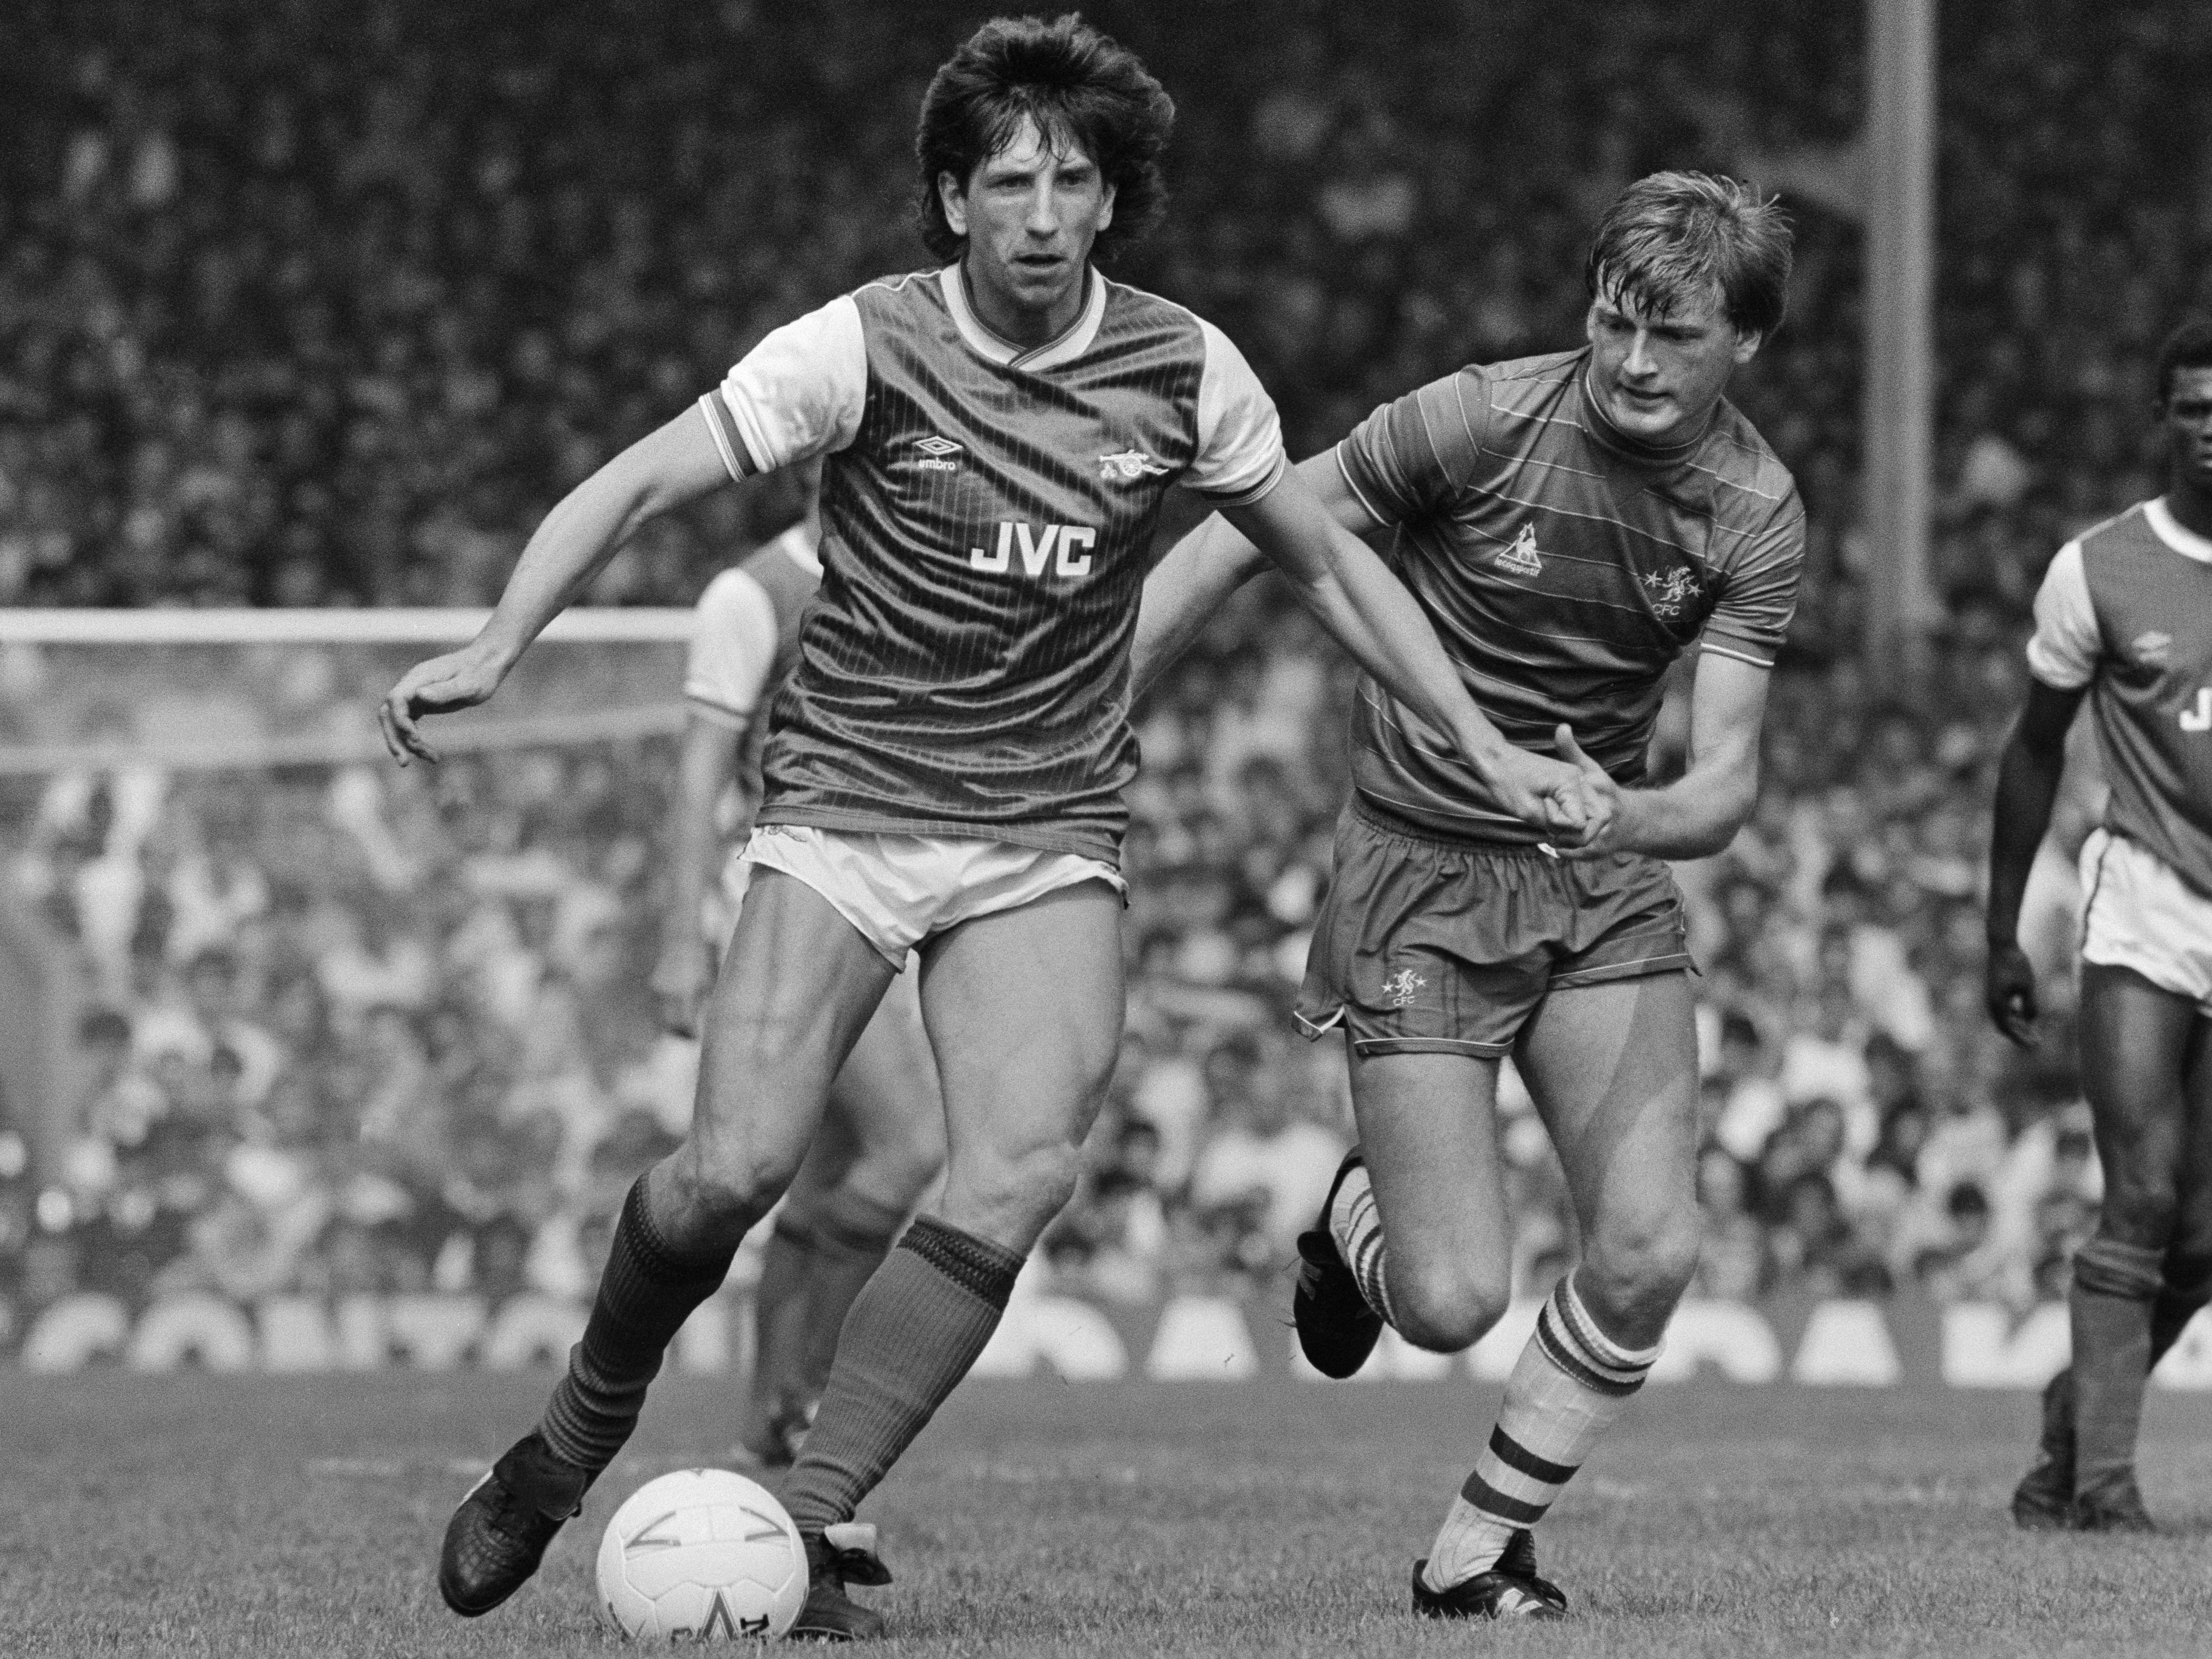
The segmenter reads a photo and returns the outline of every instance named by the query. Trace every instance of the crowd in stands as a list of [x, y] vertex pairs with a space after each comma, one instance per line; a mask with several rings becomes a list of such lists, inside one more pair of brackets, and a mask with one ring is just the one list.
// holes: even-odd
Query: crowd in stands
[[[1932, 1293], [2022, 1304], [2057, 1291], [2098, 1194], [2059, 974], [2042, 1048], [2018, 1055], [1980, 1018], [1978, 886], [1996, 738], [2022, 684], [2018, 643], [2039, 568], [2069, 532], [2157, 488], [2142, 414], [2148, 352], [2184, 309], [2212, 304], [2212, 161], [2197, 80], [2212, 15], [2187, 0], [1959, 0], [1943, 8], [1937, 591], [1944, 647], [1908, 710], [1856, 657], [1869, 566], [1856, 522], [1861, 236], [1849, 209], [1862, 83], [1859, 9], [1785, 4], [1750, 30], [1723, 0], [1588, 8], [1409, 0], [1364, 11], [1299, 3], [1257, 33], [1240, 8], [1088, 8], [1147, 56], [1182, 105], [1168, 222], [1123, 272], [1218, 319], [1278, 397], [1295, 453], [1449, 365], [1573, 343], [1588, 224], [1620, 184], [1657, 165], [1708, 165], [1788, 179], [1801, 237], [1790, 321], [1743, 378], [1741, 401], [1799, 477], [1814, 524], [1800, 617], [1775, 688], [1759, 814], [1724, 856], [1686, 867], [1708, 1107], [1702, 1295]], [[861, 278], [911, 265], [909, 120], [923, 82], [971, 8], [562, 1], [507, 9], [376, 0], [340, 11], [305, 0], [21, 0], [0, 133], [0, 604], [373, 605], [486, 602], [532, 524], [570, 483], [691, 398], [764, 331]], [[368, 766], [279, 770], [241, 791], [215, 774], [78, 771], [0, 786], [0, 832], [20, 890], [82, 964], [79, 1128], [64, 1168], [34, 1182], [20, 1131], [0, 1129], [0, 1295], [25, 1309], [87, 1289], [587, 1291], [619, 1188], [684, 1126], [691, 1057], [657, 1032], [642, 987], [657, 926], [654, 843], [672, 757], [653, 741], [453, 761], [430, 776]], [[1286, 1021], [1342, 796], [1346, 667], [1277, 595], [1255, 591], [1139, 710], [1146, 769], [1133, 795], [1130, 1034], [1081, 1194], [1043, 1247], [1055, 1277], [1105, 1297], [1279, 1276], [1350, 1133], [1339, 1045], [1298, 1041]], [[594, 602], [678, 604], [769, 530], [729, 491], [641, 536], [599, 580]], [[1570, 1256], [1574, 1226], [1534, 1107], [1509, 1071], [1500, 1103], [1525, 1291]], [[1657, 745], [1662, 771], [1684, 743], [1677, 697]], [[2064, 962], [2063, 879], [2047, 931]], [[2094, 27], [2096, 54], [2046, 49]]]
[[[70, 1150], [41, 1189], [15, 1137], [0, 1136], [0, 1293], [33, 1308], [73, 1287], [142, 1300], [167, 1290], [585, 1291], [622, 1187], [684, 1127], [696, 1057], [659, 1030], [643, 982], [659, 940], [659, 841], [673, 750], [657, 739], [450, 758], [437, 769], [368, 763], [220, 773], [76, 770], [0, 786], [15, 890], [74, 959], [84, 988]], [[1759, 815], [1725, 855], [1679, 869], [1692, 918], [1709, 1140], [1698, 1171], [1711, 1232], [1698, 1289], [1710, 1297], [1881, 1292], [1904, 1286], [2023, 1306], [2063, 1285], [2067, 1252], [2094, 1218], [2098, 1178], [2072, 1071], [2063, 967], [2039, 1053], [2018, 1055], [1979, 1017], [1978, 864], [1997, 733], [2021, 683], [2017, 647], [2005, 640], [1947, 658], [1940, 726], [1882, 706], [1850, 659], [1778, 676]], [[1112, 1299], [1279, 1279], [1350, 1136], [1340, 1041], [1301, 1041], [1288, 1018], [1344, 791], [1341, 722], [1350, 672], [1279, 594], [1255, 588], [1140, 713], [1146, 769], [1133, 790], [1127, 930], [1134, 984], [1126, 1047], [1079, 1198], [1046, 1238], [1044, 1261], [1061, 1285]], [[1574, 1248], [1559, 1169], [1527, 1092], [1508, 1070], [1500, 1105], [1522, 1290], [1539, 1291]], [[2063, 897], [2043, 906], [2044, 960], [2063, 963]]]

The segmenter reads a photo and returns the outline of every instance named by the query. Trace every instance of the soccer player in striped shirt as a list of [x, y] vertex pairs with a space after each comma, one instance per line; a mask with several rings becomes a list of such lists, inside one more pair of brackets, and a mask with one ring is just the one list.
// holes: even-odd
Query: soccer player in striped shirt
[[[1753, 810], [1767, 677], [1794, 610], [1804, 516], [1790, 477], [1723, 392], [1782, 319], [1791, 243], [1779, 210], [1731, 179], [1664, 173], [1632, 185], [1603, 216], [1587, 261], [1587, 343], [1577, 350], [1459, 370], [1383, 407], [1303, 471], [1344, 527], [1377, 538], [1437, 630], [1474, 698], [1512, 742], [1571, 757], [1612, 811], [1605, 830], [1579, 848], [1545, 843], [1384, 687], [1364, 680], [1352, 713], [1352, 796], [1339, 823], [1332, 884], [1316, 927], [1297, 1016], [1310, 1035], [1345, 1031], [1360, 1138], [1302, 1252], [1293, 1313], [1305, 1354], [1328, 1376], [1356, 1372], [1388, 1322], [1419, 1346], [1450, 1352], [1477, 1341], [1508, 1304], [1511, 1237], [1493, 1119], [1498, 1062], [1514, 1055], [1564, 1165], [1583, 1250], [1553, 1291], [1509, 1382], [1500, 1417], [1413, 1583], [1413, 1609], [1430, 1616], [1559, 1616], [1565, 1597], [1536, 1572], [1531, 1528], [1643, 1382], [1697, 1260], [1697, 1063], [1681, 901], [1663, 860], [1719, 852]], [[1147, 584], [1135, 656], [1140, 689], [1257, 562], [1233, 526], [1213, 520], [1176, 546]], [[1669, 664], [1698, 648], [1686, 774], [1662, 787], [1644, 787], [1645, 757]]]
[[2082, 1082], [2092, 1109], [2105, 1186], [2097, 1232], [2074, 1256], [2070, 1296], [2072, 1361], [2046, 1388], [2039, 1457], [2012, 1498], [2015, 1522], [2032, 1530], [2151, 1531], [2134, 1470], [2140, 1416], [2148, 1372], [2212, 1297], [2212, 321], [2197, 319], [2168, 337], [2157, 361], [2158, 413], [2168, 455], [2168, 489], [2072, 540], [2053, 559], [2036, 599], [2028, 697], [2002, 753], [1993, 817], [1984, 996], [1990, 1017], [2009, 1039], [2031, 1047], [2038, 1010], [2034, 970], [2016, 940], [2021, 903], [2063, 770], [2065, 737], [2081, 703], [2090, 703], [2111, 793], [2101, 824], [2084, 843], [2079, 1022]]
[[817, 1419], [782, 1493], [810, 1558], [811, 1589], [795, 1631], [823, 1638], [877, 1635], [884, 1621], [846, 1589], [887, 1577], [856, 1507], [967, 1371], [993, 1332], [1029, 1249], [1066, 1200], [1115, 1056], [1123, 1012], [1118, 852], [1136, 749], [1127, 716], [1129, 653], [1151, 532], [1171, 486], [1208, 496], [1279, 566], [1324, 624], [1466, 764], [1499, 808], [1571, 841], [1603, 832], [1609, 805], [1576, 768], [1507, 744], [1470, 698], [1414, 600], [1287, 469], [1273, 407], [1232, 344], [1188, 311], [1100, 276], [1090, 258], [1156, 212], [1172, 103], [1133, 55], [1072, 17], [988, 22], [940, 69], [924, 100], [917, 148], [925, 235], [945, 267], [870, 284], [771, 334], [706, 398], [580, 484], [539, 526], [479, 639], [403, 677], [381, 708], [394, 755], [432, 757], [422, 718], [489, 698], [517, 655], [635, 526], [732, 478], [823, 458], [822, 583], [772, 714], [746, 898], [709, 1005], [692, 1133], [629, 1194], [585, 1334], [543, 1418], [465, 1498], [447, 1528], [439, 1582], [450, 1607], [472, 1617], [511, 1595], [630, 1432], [666, 1345], [787, 1184], [817, 1128], [830, 1081], [912, 948], [945, 1105], [950, 1158], [941, 1203], [911, 1225], [851, 1308]]
[[[845, 1314], [944, 1164], [942, 1109], [913, 974], [900, 975], [836, 1077], [817, 1135], [775, 1215], [754, 1294], [752, 1368], [738, 1440], [745, 1462], [763, 1469], [792, 1463], [826, 1381]], [[717, 958], [703, 926], [708, 878], [720, 863], [720, 945], [740, 909], [752, 867], [742, 856], [720, 857], [727, 835], [745, 836], [760, 794], [760, 764], [768, 702], [795, 663], [800, 621], [820, 582], [817, 461], [788, 472], [805, 503], [804, 515], [767, 544], [714, 577], [700, 595], [684, 684], [687, 715], [668, 819], [669, 892], [660, 957], [651, 978], [666, 1030], [695, 1037]], [[726, 831], [716, 821], [721, 800], [734, 782], [741, 808], [739, 822]]]

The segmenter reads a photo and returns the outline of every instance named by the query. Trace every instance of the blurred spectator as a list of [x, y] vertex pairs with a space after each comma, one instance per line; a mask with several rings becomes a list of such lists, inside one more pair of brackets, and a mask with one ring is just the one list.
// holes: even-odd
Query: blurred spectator
[[1890, 1275], [1879, 1257], [1854, 1231], [1838, 1203], [1833, 1183], [1819, 1170], [1808, 1170], [1793, 1176], [1774, 1203], [1779, 1217], [1769, 1237], [1775, 1290], [1803, 1295], [1860, 1297], [1886, 1293], [1891, 1287]]
[[1193, 1170], [1188, 1200], [1200, 1213], [1233, 1216], [1245, 1240], [1241, 1248], [1243, 1263], [1255, 1268], [1290, 1261], [1297, 1233], [1310, 1225], [1346, 1148], [1341, 1138], [1301, 1115], [1279, 1036], [1271, 1044], [1253, 1032], [1236, 1031], [1218, 1041], [1206, 1057], [1205, 1073], [1212, 1098], [1213, 1130]]
[[1700, 1298], [1748, 1301], [1764, 1291], [1770, 1273], [1765, 1230], [1748, 1207], [1749, 1176], [1744, 1166], [1724, 1146], [1711, 1146], [1701, 1154], [1698, 1166], [1698, 1197], [1703, 1224], [1703, 1241], [1698, 1267], [1689, 1294]]

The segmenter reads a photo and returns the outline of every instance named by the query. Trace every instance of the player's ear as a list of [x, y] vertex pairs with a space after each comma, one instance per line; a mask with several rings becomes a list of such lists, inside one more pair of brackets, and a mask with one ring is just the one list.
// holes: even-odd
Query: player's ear
[[1738, 365], [1747, 363], [1756, 354], [1763, 342], [1763, 332], [1755, 330], [1747, 331], [1738, 329], [1733, 349], [1734, 362]]
[[950, 170], [941, 170], [936, 182], [940, 204], [949, 228], [955, 236], [966, 236], [969, 233], [964, 187]]
[[1111, 226], [1116, 196], [1115, 187], [1110, 182], [1103, 187], [1101, 203], [1095, 225], [1096, 231], [1102, 233]]

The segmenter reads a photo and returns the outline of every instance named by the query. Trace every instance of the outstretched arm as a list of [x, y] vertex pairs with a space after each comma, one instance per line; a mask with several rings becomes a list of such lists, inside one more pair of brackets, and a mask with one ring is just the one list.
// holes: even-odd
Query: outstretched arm
[[[1267, 557], [1231, 523], [1218, 514], [1208, 517], [1175, 544], [1149, 575], [1145, 585], [1132, 657], [1132, 701], [1144, 694], [1166, 668], [1187, 649], [1234, 591], [1267, 566]], [[1307, 459], [1295, 468], [1329, 518], [1354, 535], [1370, 534], [1379, 527], [1346, 484], [1333, 448]]]
[[558, 502], [532, 536], [491, 617], [470, 644], [418, 665], [397, 684], [380, 705], [380, 718], [387, 749], [403, 766], [413, 756], [434, 762], [439, 757], [417, 725], [422, 716], [473, 706], [489, 698], [529, 643], [573, 599], [624, 541], [651, 519], [708, 493], [730, 477], [702, 414], [695, 405], [609, 460]]
[[1169, 665], [1180, 657], [1215, 615], [1231, 593], [1266, 566], [1264, 556], [1226, 520], [1215, 514], [1174, 544], [1146, 580], [1132, 651], [1131, 691], [1133, 702], [1145, 694]]
[[1756, 802], [1759, 766], [1759, 738], [1771, 671], [1734, 656], [1708, 651], [1697, 660], [1692, 691], [1690, 763], [1683, 776], [1658, 789], [1623, 789], [1580, 749], [1567, 725], [1558, 726], [1554, 742], [1560, 753], [1580, 768], [1591, 794], [1608, 797], [1613, 802], [1610, 827], [1571, 854], [1586, 858], [1632, 851], [1672, 860], [1711, 856], [1724, 849], [1749, 817]]
[[2087, 688], [2061, 690], [2032, 679], [2028, 698], [2002, 750], [1994, 805], [1986, 918], [1985, 1007], [1994, 1023], [2008, 1039], [2023, 1047], [2033, 1047], [2039, 1009], [2034, 972], [2016, 939], [2021, 909], [2037, 852], [2047, 831], [2064, 766], [2065, 737]]
[[1506, 811], [1553, 837], [1577, 844], [1601, 830], [1604, 807], [1588, 795], [1576, 768], [1516, 749], [1478, 709], [1419, 604], [1372, 551], [1330, 515], [1300, 471], [1290, 471], [1271, 492], [1247, 506], [1226, 510], [1224, 517], [1291, 581], [1299, 599], [1350, 653], [1401, 703], [1444, 734]]

